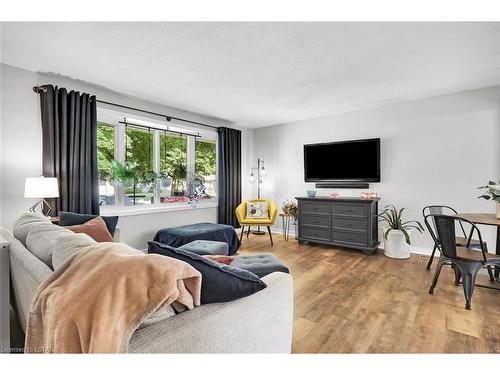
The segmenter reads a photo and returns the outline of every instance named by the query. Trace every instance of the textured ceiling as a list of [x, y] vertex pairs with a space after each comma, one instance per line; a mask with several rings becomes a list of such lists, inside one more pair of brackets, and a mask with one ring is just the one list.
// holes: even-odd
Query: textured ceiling
[[252, 128], [325, 116], [335, 113], [374, 106], [389, 102], [440, 94], [493, 85], [500, 83], [500, 23], [3, 23], [2, 28], [2, 62], [34, 71], [57, 73], [109, 88], [119, 92], [187, 110], [228, 120]]

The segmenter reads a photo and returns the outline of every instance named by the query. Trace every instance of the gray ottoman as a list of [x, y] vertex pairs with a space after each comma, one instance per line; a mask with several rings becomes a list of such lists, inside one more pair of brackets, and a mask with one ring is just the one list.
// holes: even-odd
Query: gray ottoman
[[181, 246], [178, 248], [195, 253], [199, 255], [228, 255], [229, 249], [229, 245], [225, 242], [214, 241], [204, 240], [196, 240]]
[[235, 256], [229, 266], [243, 269], [251, 272], [255, 274], [260, 277], [265, 276], [273, 272], [280, 272], [289, 273], [289, 269], [280, 262], [274, 255], [266, 253], [261, 254]]

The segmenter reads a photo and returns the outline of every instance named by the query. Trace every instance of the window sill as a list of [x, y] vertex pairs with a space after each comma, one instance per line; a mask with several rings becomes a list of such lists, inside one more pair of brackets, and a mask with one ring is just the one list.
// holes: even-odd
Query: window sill
[[117, 207], [107, 206], [101, 206], [100, 211], [101, 215], [108, 216], [112, 215], [121, 216], [129, 216], [151, 214], [189, 210], [195, 210], [213, 208], [217, 208], [218, 206], [216, 202], [211, 202], [207, 203], [201, 203], [196, 207], [191, 206], [186, 203], [182, 204], [162, 205], [156, 205], [128, 206], [121, 206]]

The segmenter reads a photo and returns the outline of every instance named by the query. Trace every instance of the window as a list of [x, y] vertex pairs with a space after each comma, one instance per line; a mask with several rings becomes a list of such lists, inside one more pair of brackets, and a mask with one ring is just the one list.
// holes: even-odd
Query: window
[[154, 200], [154, 191], [156, 180], [153, 164], [153, 134], [150, 130], [146, 130], [129, 127], [125, 129], [126, 142], [125, 146], [126, 162], [135, 169], [134, 177], [123, 182], [124, 194], [124, 204], [127, 206], [135, 205], [152, 204]]
[[98, 161], [99, 191], [99, 199], [100, 205], [115, 205], [115, 190], [114, 186], [111, 182], [111, 166], [112, 162], [115, 158], [115, 150], [114, 127], [108, 124], [97, 122], [97, 139]]
[[206, 190], [206, 195], [203, 199], [210, 199], [215, 198], [216, 194], [216, 142], [208, 140], [196, 140], [195, 145], [195, 168], [196, 178], [200, 179], [204, 183]]
[[186, 202], [185, 193], [188, 169], [187, 158], [187, 136], [178, 136], [166, 133], [160, 133], [160, 173], [161, 177], [160, 186], [160, 203], [167, 203]]
[[128, 207], [139, 206], [146, 208], [153, 205], [158, 207], [172, 205], [188, 207], [188, 190], [192, 189], [200, 179], [205, 187], [205, 195], [199, 198], [201, 202], [215, 201], [217, 193], [216, 176], [217, 159], [216, 154], [216, 133], [204, 131], [201, 138], [193, 135], [181, 135], [156, 126], [150, 128], [123, 123], [123, 113], [110, 114], [110, 111], [101, 110], [97, 128], [97, 138], [100, 206]]

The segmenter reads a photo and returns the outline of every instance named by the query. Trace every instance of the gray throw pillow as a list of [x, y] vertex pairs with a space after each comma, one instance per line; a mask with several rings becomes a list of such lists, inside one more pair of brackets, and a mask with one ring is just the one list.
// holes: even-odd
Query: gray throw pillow
[[62, 235], [74, 234], [74, 233], [60, 226], [53, 224], [49, 222], [42, 222], [35, 225], [32, 228], [29, 232], [26, 239], [26, 246], [29, 251], [39, 259], [52, 268], [52, 253]]
[[14, 237], [18, 240], [26, 247], [26, 239], [30, 230], [35, 226], [41, 223], [50, 223], [50, 219], [41, 214], [28, 212], [20, 216], [15, 222], [13, 228], [13, 233]]
[[59, 237], [57, 242], [54, 245], [52, 255], [52, 265], [54, 270], [56, 270], [78, 251], [86, 247], [98, 243], [88, 235], [84, 233], [75, 233], [71, 232], [66, 234]]

